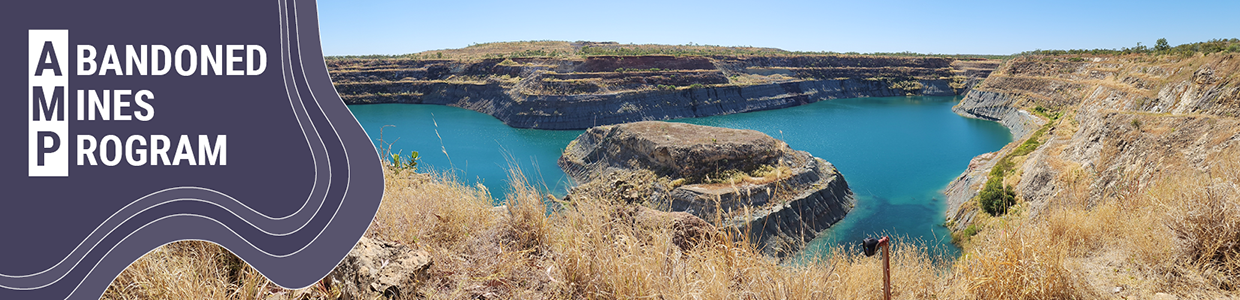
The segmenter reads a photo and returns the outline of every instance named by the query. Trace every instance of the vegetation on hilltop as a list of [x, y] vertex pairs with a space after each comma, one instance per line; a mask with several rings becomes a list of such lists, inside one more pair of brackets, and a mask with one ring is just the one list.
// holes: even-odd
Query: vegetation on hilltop
[[463, 48], [435, 50], [395, 55], [362, 55], [326, 56], [327, 60], [358, 59], [408, 59], [423, 60], [446, 59], [528, 58], [532, 57], [555, 58], [575, 58], [589, 56], [631, 56], [654, 55], [693, 56], [768, 56], [823, 55], [886, 56], [917, 57], [937, 57], [961, 59], [994, 59], [1005, 60], [1016, 56], [1033, 55], [1055, 55], [1078, 54], [1105, 55], [1136, 54], [1166, 54], [1189, 55], [1200, 53], [1240, 53], [1240, 39], [1214, 39], [1203, 42], [1187, 43], [1172, 47], [1163, 38], [1156, 41], [1154, 46], [1140, 45], [1116, 49], [1033, 50], [1011, 55], [973, 54], [945, 54], [905, 52], [873, 52], [869, 53], [822, 51], [791, 51], [766, 47], [702, 45], [692, 43], [680, 45], [640, 44], [622, 44], [614, 42], [562, 41], [552, 41], [548, 40], [478, 43]]
[[556, 58], [574, 58], [590, 56], [632, 56], [655, 55], [692, 56], [783, 56], [806, 55], [898, 56], [907, 57], [940, 57], [962, 59], [1007, 59], [1010, 55], [944, 54], [929, 54], [910, 52], [878, 52], [870, 53], [825, 51], [821, 52], [789, 51], [775, 48], [744, 46], [733, 46], [703, 45], [691, 43], [682, 45], [636, 44], [621, 44], [614, 42], [597, 42], [579, 41], [575, 42], [542, 40], [536, 41], [498, 42], [474, 44], [464, 48], [454, 49], [433, 50], [407, 54], [393, 55], [367, 55], [327, 56], [327, 60], [370, 59], [411, 59], [420, 60], [451, 59], [458, 60], [500, 58], [528, 58], [533, 57]]
[[1240, 53], [1240, 39], [1233, 38], [1229, 39], [1213, 39], [1208, 41], [1182, 44], [1174, 47], [1170, 46], [1165, 38], [1158, 39], [1153, 47], [1146, 46], [1139, 43], [1133, 47], [1127, 47], [1119, 49], [1082, 49], [1060, 50], [1040, 50], [1028, 51], [1017, 54], [1017, 56], [1030, 55], [1062, 55], [1075, 54], [1108, 55], [1147, 54], [1157, 54], [1162, 55], [1171, 54], [1185, 56], [1190, 56], [1200, 53], [1204, 54], [1217, 53]]

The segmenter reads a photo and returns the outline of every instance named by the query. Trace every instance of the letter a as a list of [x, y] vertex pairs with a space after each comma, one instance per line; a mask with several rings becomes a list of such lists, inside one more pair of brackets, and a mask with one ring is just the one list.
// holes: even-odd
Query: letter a
[[46, 69], [53, 69], [55, 76], [62, 76], [62, 72], [59, 68], [59, 64], [54, 49], [52, 41], [45, 41], [39, 60], [38, 66], [33, 76], [42, 76], [43, 71]]

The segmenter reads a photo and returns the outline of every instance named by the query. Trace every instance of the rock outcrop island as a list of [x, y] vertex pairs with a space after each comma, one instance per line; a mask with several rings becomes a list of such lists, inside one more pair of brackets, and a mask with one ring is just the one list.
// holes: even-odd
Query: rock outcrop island
[[646, 121], [591, 128], [569, 144], [557, 163], [579, 183], [567, 196], [569, 201], [579, 197], [599, 197], [640, 204], [658, 209], [690, 213], [709, 222], [736, 229], [767, 254], [781, 257], [792, 253], [845, 216], [855, 204], [855, 198], [841, 173], [831, 164], [804, 151], [793, 150], [785, 143], [758, 131], [731, 129], [670, 122]]

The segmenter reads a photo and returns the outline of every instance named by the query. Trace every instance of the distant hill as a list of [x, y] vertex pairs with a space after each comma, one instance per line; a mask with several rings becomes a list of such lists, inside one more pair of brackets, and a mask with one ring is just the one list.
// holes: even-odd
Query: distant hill
[[370, 55], [328, 56], [327, 60], [348, 59], [387, 59], [396, 58], [419, 59], [457, 59], [520, 58], [542, 57], [577, 58], [585, 56], [606, 55], [632, 56], [653, 55], [698, 56], [742, 56], [836, 55], [895, 56], [932, 57], [947, 57], [961, 59], [1007, 59], [1010, 55], [950, 54], [926, 54], [910, 52], [887, 52], [869, 53], [847, 52], [810, 52], [788, 51], [776, 48], [743, 46], [687, 45], [633, 44], [622, 44], [614, 42], [564, 41], [519, 41], [515, 42], [497, 42], [474, 44], [464, 48], [454, 49], [433, 50], [401, 55]]

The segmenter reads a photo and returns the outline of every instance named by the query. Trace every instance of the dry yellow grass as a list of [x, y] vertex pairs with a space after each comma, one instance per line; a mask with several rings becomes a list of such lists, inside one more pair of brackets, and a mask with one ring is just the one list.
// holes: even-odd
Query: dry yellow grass
[[1160, 293], [1192, 297], [1227, 297], [1235, 295], [1240, 276], [1240, 177], [1239, 149], [1232, 147], [1211, 155], [1209, 168], [1204, 171], [1179, 162], [1163, 166], [1161, 179], [1142, 190], [1136, 175], [1121, 178], [1125, 191], [1092, 203], [1088, 202], [1090, 174], [1077, 167], [1069, 167], [1058, 180], [1065, 186], [1058, 203], [1053, 203], [1037, 219], [1016, 214], [997, 218], [981, 218], [986, 229], [972, 239], [965, 255], [955, 263], [954, 271], [959, 280], [951, 283], [956, 289], [977, 299], [1045, 299], [1130, 297], [1144, 298]]
[[[447, 175], [388, 171], [385, 197], [368, 236], [402, 242], [430, 252], [435, 260], [426, 283], [402, 297], [453, 299], [481, 297], [511, 299], [873, 299], [881, 297], [881, 260], [862, 256], [854, 249], [834, 248], [831, 255], [797, 263], [781, 262], [763, 255], [744, 240], [733, 240], [733, 234], [716, 234], [685, 251], [672, 244], [672, 229], [637, 225], [609, 199], [583, 198], [547, 214], [544, 196], [514, 171], [515, 190], [505, 192], [506, 206], [493, 209], [490, 193], [480, 186], [465, 186]], [[1129, 296], [1143, 298], [1158, 292], [1209, 297], [1233, 295], [1240, 264], [1240, 217], [1237, 184], [1240, 180], [1240, 164], [1220, 157], [1236, 157], [1237, 151], [1221, 152], [1210, 174], [1193, 170], [1176, 171], [1144, 193], [1126, 199], [1109, 199], [1088, 206], [1081, 202], [1059, 204], [1034, 221], [1018, 214], [989, 220], [985, 230], [973, 238], [963, 257], [953, 262], [936, 261], [918, 244], [896, 239], [893, 244], [893, 286], [896, 299], [1084, 299]], [[203, 242], [177, 242], [153, 251], [121, 274], [104, 296], [109, 299], [255, 299], [278, 293], [289, 299], [325, 299], [337, 294], [335, 287], [319, 284], [300, 291], [280, 290], [216, 245]], [[1114, 286], [1123, 286], [1125, 294], [1109, 294]]]
[[1193, 172], [1169, 181], [1167, 185], [1155, 190], [1150, 197], [1156, 208], [1171, 212], [1162, 216], [1162, 220], [1175, 237], [1173, 246], [1179, 250], [1180, 257], [1192, 270], [1193, 275], [1198, 276], [1210, 287], [1233, 292], [1240, 288], [1240, 162], [1235, 158], [1240, 157], [1240, 151], [1234, 149], [1218, 154], [1221, 158], [1206, 172]]
[[284, 290], [273, 284], [251, 267], [222, 247], [212, 243], [201, 241], [182, 241], [168, 244], [152, 251], [132, 264], [115, 279], [102, 296], [103, 299], [265, 299], [273, 294], [289, 299], [326, 299], [331, 293], [322, 283], [300, 290]]
[[[717, 234], [685, 252], [672, 243], [672, 229], [636, 225], [609, 199], [575, 199], [572, 205], [548, 214], [543, 201], [547, 198], [531, 185], [521, 184], [506, 194], [506, 206], [492, 208], [490, 195], [484, 188], [462, 185], [447, 175], [386, 171], [386, 196], [367, 236], [399, 241], [430, 252], [434, 260], [429, 279], [417, 290], [403, 296], [439, 299], [456, 299], [476, 297], [578, 299], [652, 298], [675, 299], [773, 299], [874, 298], [881, 294], [881, 261], [838, 248], [834, 253], [848, 253], [800, 264], [783, 264], [762, 254], [745, 241], [732, 240], [733, 234]], [[104, 298], [115, 299], [183, 298], [202, 299], [253, 299], [281, 293], [292, 299], [330, 299], [338, 288], [320, 284], [301, 291], [280, 290], [238, 260], [231, 267], [218, 257], [234, 257], [218, 246], [204, 242], [177, 242], [150, 253], [125, 271], [111, 286]], [[946, 269], [923, 251], [921, 246], [896, 240], [893, 244], [894, 292], [900, 298], [924, 298], [944, 293], [936, 273]], [[513, 172], [514, 181], [524, 183], [521, 173]]]

